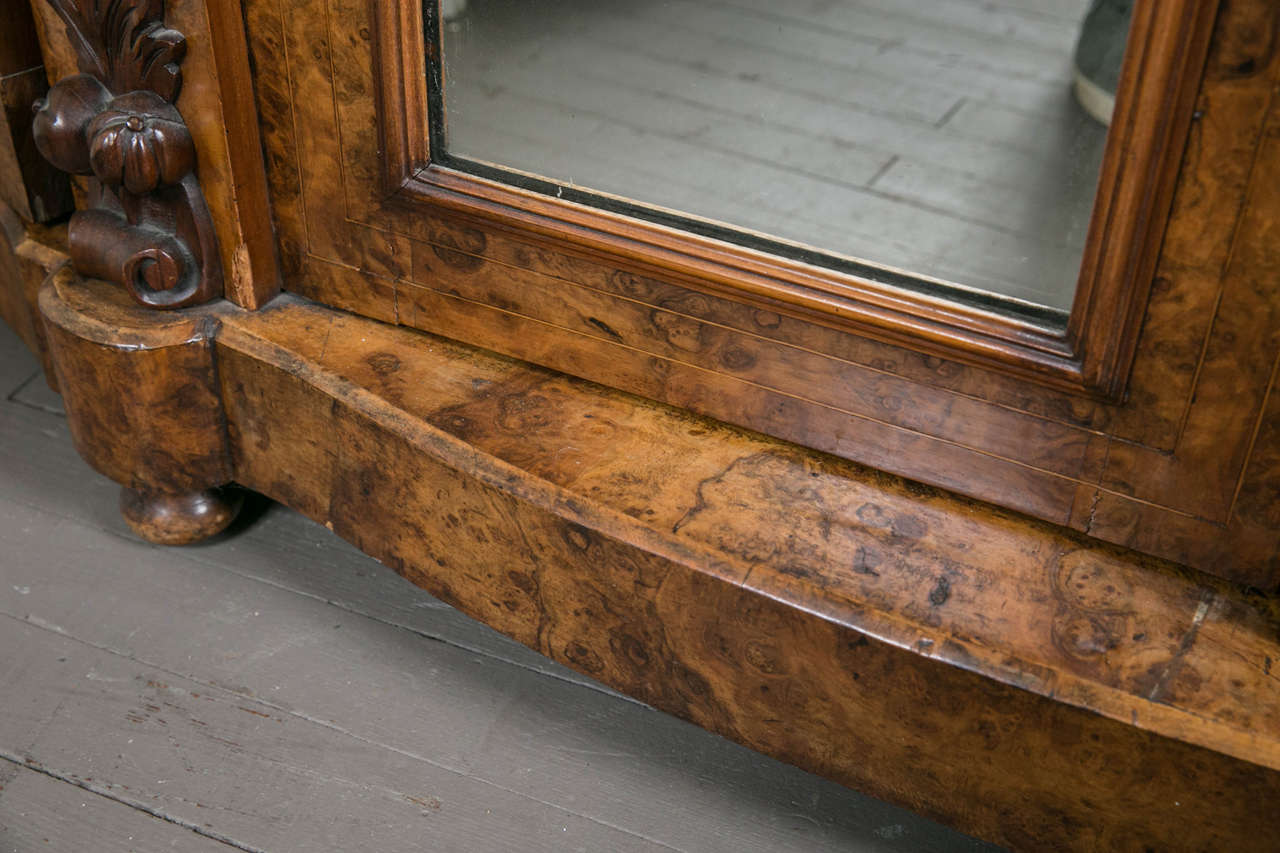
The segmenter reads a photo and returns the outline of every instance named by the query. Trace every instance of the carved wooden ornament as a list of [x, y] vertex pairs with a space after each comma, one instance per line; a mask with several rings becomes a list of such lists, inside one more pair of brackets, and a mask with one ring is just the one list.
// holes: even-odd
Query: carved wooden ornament
[[121, 283], [139, 303], [156, 308], [181, 308], [221, 297], [223, 278], [212, 221], [195, 175], [196, 154], [192, 138], [174, 103], [181, 85], [180, 63], [186, 52], [185, 36], [163, 25], [163, 0], [47, 0], [64, 23], [82, 72], [59, 81], [35, 107], [34, 138], [43, 156], [63, 171], [90, 176], [90, 209], [75, 212], [69, 226], [70, 253], [78, 273]]

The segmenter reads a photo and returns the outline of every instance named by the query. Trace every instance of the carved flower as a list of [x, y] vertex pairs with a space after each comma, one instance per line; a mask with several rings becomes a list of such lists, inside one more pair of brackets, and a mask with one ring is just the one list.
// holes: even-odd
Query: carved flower
[[162, 186], [177, 183], [195, 167], [195, 153], [193, 141], [177, 110], [152, 91], [136, 91], [114, 99], [89, 125], [90, 161], [94, 174], [108, 186], [122, 186], [131, 193], [143, 194]]

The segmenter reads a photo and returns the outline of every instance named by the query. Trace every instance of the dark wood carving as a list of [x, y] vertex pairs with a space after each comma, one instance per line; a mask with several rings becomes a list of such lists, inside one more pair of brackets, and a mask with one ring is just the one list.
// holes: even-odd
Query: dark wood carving
[[36, 105], [34, 136], [41, 153], [60, 170], [91, 177], [89, 193], [91, 208], [73, 214], [69, 231], [71, 257], [79, 273], [120, 283], [141, 304], [156, 308], [181, 308], [221, 297], [224, 279], [213, 224], [195, 175], [196, 147], [174, 102], [181, 87], [180, 63], [186, 52], [185, 36], [163, 25], [163, 0], [50, 0], [50, 5], [64, 23], [81, 72], [61, 80]]

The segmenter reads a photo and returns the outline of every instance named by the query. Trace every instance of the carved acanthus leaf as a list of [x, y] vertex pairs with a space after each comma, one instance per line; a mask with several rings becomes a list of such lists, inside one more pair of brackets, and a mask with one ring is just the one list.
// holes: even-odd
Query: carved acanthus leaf
[[50, 4], [64, 22], [68, 36], [76, 52], [80, 70], [101, 79], [113, 93], [120, 94], [142, 89], [153, 91], [169, 102], [175, 101], [181, 85], [180, 63], [186, 51], [185, 37], [179, 32], [163, 26], [163, 0], [50, 0]]

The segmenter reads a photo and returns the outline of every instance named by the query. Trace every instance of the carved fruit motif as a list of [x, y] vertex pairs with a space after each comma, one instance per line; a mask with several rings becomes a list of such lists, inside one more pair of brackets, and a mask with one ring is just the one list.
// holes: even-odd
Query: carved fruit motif
[[116, 98], [88, 125], [89, 157], [94, 174], [108, 186], [123, 187], [131, 193], [143, 194], [164, 186], [177, 183], [195, 167], [195, 148], [191, 137], [177, 110], [152, 91], [137, 91]]
[[88, 124], [111, 102], [111, 95], [99, 80], [86, 74], [78, 74], [63, 79], [49, 90], [46, 98], [37, 101], [34, 105], [33, 136], [38, 149], [46, 159], [61, 170], [75, 174], [89, 174], [91, 170], [86, 135]]
[[74, 213], [68, 227], [68, 246], [75, 269], [82, 275], [114, 281], [124, 286], [139, 303], [156, 308], [180, 308], [209, 301], [222, 295], [223, 277], [212, 219], [195, 176], [196, 152], [191, 134], [173, 103], [181, 86], [180, 64], [187, 48], [184, 35], [163, 25], [164, 0], [46, 0], [64, 23], [81, 72], [59, 81], [37, 105], [33, 128], [38, 148], [45, 157], [62, 170], [96, 177], [85, 191], [92, 207]]

